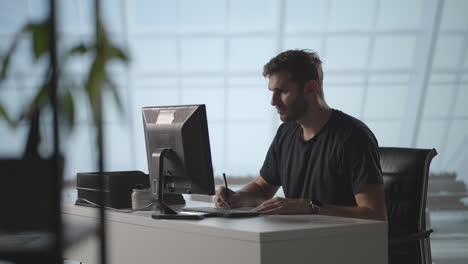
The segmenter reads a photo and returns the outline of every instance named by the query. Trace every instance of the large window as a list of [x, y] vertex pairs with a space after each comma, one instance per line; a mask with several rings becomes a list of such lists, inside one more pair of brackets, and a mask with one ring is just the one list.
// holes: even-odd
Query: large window
[[[430, 200], [444, 198], [455, 211], [430, 211], [431, 226], [436, 230], [431, 241], [434, 259], [438, 263], [466, 263], [467, 227], [468, 212], [462, 203], [467, 204], [465, 184], [468, 180], [468, 33], [468, 0], [102, 0], [104, 23], [113, 40], [130, 54], [131, 64], [112, 63], [109, 68], [111, 79], [117, 85], [124, 107], [120, 112], [107, 94], [105, 98], [105, 169], [109, 171], [124, 170], [147, 170], [141, 111], [142, 106], [185, 104], [206, 104], [215, 176], [227, 173], [233, 184], [242, 184], [258, 174], [270, 143], [281, 121], [271, 106], [267, 82], [262, 76], [262, 67], [271, 57], [287, 49], [311, 49], [317, 51], [324, 62], [324, 94], [329, 105], [364, 121], [374, 132], [381, 146], [436, 148], [439, 153], [432, 162], [431, 173], [449, 175], [432, 181], [429, 187], [437, 192]], [[44, 76], [47, 60], [33, 63], [30, 40], [22, 39], [7, 79], [0, 83], [0, 102], [12, 116], [17, 116], [35, 93]], [[78, 89], [73, 91], [77, 105], [76, 126], [72, 133], [62, 136], [62, 147], [66, 157], [65, 178], [72, 183], [77, 172], [97, 170], [96, 146], [90, 112], [83, 93]], [[59, 52], [82, 42], [89, 42], [94, 39], [93, 0], [59, 0]], [[44, 18], [48, 9], [46, 0], [0, 0], [0, 57], [9, 48], [17, 32], [26, 21], [37, 21]], [[0, 157], [22, 156], [29, 127], [24, 123], [13, 129], [0, 119]], [[92, 58], [88, 56], [75, 59], [61, 68], [64, 75], [62, 85], [69, 81], [82, 85]], [[46, 115], [44, 141], [50, 141], [50, 120]], [[44, 143], [43, 152], [50, 151]]]
[[[119, 112], [110, 100], [105, 102], [106, 170], [147, 170], [140, 110], [142, 106], [207, 103], [213, 158], [216, 176], [223, 172], [240, 177], [257, 175], [266, 152], [280, 122], [271, 106], [267, 82], [261, 75], [263, 65], [275, 54], [290, 48], [304, 48], [316, 50], [324, 61], [326, 99], [332, 107], [342, 110], [365, 121], [376, 135], [381, 146], [436, 147], [439, 153], [431, 167], [434, 172], [457, 172], [458, 178], [468, 182], [468, 108], [464, 106], [468, 98], [468, 20], [464, 12], [468, 7], [468, 1], [459, 0], [431, 1], [415, 0], [332, 0], [264, 0], [260, 1], [232, 0], [193, 1], [187, 0], [126, 0], [103, 1], [104, 21], [113, 39], [131, 55], [131, 63], [127, 66], [118, 63], [111, 65], [110, 72], [124, 102], [124, 110]], [[43, 75], [44, 63], [32, 64], [28, 41], [23, 41], [11, 73], [0, 89], [1, 101], [13, 115], [26, 104]], [[82, 94], [77, 91], [75, 95], [79, 103], [77, 127], [64, 143], [64, 150], [67, 155], [66, 177], [71, 180], [77, 171], [95, 170], [95, 152], [89, 111]], [[93, 39], [92, 0], [61, 0], [60, 5], [60, 46], [62, 50], [81, 41]], [[4, 52], [12, 41], [13, 35], [25, 21], [44, 18], [47, 8], [42, 0], [2, 1], [0, 12], [0, 51]], [[28, 128], [24, 125], [13, 131], [2, 122], [0, 126], [3, 141], [0, 155], [20, 155]], [[91, 58], [81, 57], [67, 66], [66, 77], [81, 83]]]

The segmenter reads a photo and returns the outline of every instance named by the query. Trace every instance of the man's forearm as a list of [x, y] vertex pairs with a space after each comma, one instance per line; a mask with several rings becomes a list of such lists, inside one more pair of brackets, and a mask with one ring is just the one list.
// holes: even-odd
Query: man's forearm
[[262, 188], [253, 181], [252, 181], [237, 192], [240, 194], [241, 198], [242, 207], [255, 207], [257, 206], [264, 201], [272, 197], [267, 197], [267, 196]]

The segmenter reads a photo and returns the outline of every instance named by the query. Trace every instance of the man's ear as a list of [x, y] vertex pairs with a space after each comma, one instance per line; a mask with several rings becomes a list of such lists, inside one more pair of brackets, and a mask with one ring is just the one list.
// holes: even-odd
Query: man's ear
[[319, 93], [319, 83], [315, 80], [310, 80], [306, 82], [304, 86], [304, 96], [309, 97], [316, 97]]

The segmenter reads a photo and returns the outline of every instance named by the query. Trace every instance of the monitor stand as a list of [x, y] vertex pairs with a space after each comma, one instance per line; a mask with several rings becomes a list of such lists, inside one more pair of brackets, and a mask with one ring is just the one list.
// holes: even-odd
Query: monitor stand
[[173, 209], [164, 202], [165, 187], [164, 162], [164, 157], [172, 150], [165, 148], [158, 148], [152, 155], [151, 165], [152, 169], [151, 173], [155, 173], [157, 175], [150, 175], [152, 182], [151, 181], [152, 191], [157, 187], [157, 191], [156, 200], [153, 194], [153, 207], [156, 212], [159, 211], [159, 212], [152, 215], [153, 218], [158, 219], [204, 219], [198, 215], [192, 215], [180, 214]]
[[179, 213], [177, 212], [169, 206], [163, 201], [161, 200], [160, 202], [158, 201], [155, 207], [155, 211], [159, 210], [160, 214], [165, 214], [176, 215]]

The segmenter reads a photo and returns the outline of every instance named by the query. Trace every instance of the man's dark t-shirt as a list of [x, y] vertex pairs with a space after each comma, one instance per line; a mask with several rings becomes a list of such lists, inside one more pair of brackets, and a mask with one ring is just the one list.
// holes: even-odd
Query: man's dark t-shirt
[[302, 127], [295, 121], [287, 121], [280, 126], [268, 152], [260, 174], [270, 184], [283, 187], [285, 198], [299, 198], [315, 200], [335, 205], [350, 206], [356, 205], [354, 195], [358, 193], [368, 184], [382, 183], [381, 169], [379, 162], [378, 144], [374, 135], [364, 123], [338, 110], [333, 110], [330, 118], [316, 136], [306, 142], [302, 138]]

